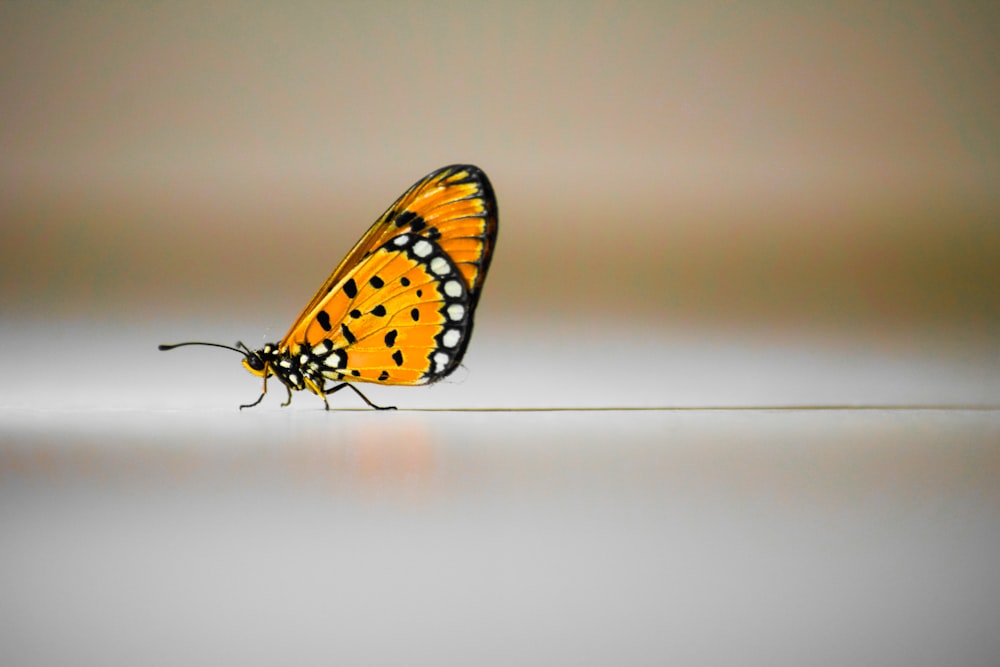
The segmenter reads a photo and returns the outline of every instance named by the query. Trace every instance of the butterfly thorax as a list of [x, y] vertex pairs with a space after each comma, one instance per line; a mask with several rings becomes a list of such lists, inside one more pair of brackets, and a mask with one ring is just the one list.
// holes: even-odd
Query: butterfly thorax
[[295, 390], [309, 389], [315, 393], [322, 394], [324, 385], [327, 380], [341, 381], [349, 378], [344, 375], [347, 358], [346, 351], [335, 349], [329, 340], [325, 340], [314, 346], [297, 345], [281, 348], [277, 343], [268, 343], [258, 350], [250, 351], [244, 358], [242, 363], [248, 371], [259, 377], [275, 376], [290, 389]]

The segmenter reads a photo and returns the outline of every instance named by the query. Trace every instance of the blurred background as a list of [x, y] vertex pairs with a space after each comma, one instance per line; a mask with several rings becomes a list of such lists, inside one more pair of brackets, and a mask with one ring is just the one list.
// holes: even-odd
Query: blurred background
[[859, 337], [882, 346], [913, 345], [921, 337], [995, 347], [1000, 319], [1000, 72], [996, 42], [1000, 11], [982, 2], [530, 3], [186, 3], [4, 3], [0, 8], [0, 278], [4, 318], [123, 321], [176, 316], [248, 321], [281, 333], [348, 248], [401, 191], [434, 167], [470, 161], [486, 169], [499, 193], [502, 231], [481, 317], [627, 328], [634, 323]]
[[[1000, 612], [1000, 296], [1000, 9], [988, 2], [404, 2], [0, 2], [0, 552], [0, 661], [12, 664], [774, 664], [994, 665]], [[358, 400], [339, 394], [329, 415], [316, 397], [301, 395], [282, 411], [280, 390], [249, 412], [235, 409], [257, 398], [260, 382], [219, 349], [157, 353], [156, 343], [194, 339], [255, 345], [281, 337], [310, 296], [374, 219], [409, 185], [433, 169], [453, 162], [475, 162], [491, 176], [500, 204], [499, 242], [462, 372], [430, 388], [373, 388], [375, 402], [445, 411], [354, 412]], [[650, 407], [644, 411], [455, 411], [451, 408], [601, 408]]]

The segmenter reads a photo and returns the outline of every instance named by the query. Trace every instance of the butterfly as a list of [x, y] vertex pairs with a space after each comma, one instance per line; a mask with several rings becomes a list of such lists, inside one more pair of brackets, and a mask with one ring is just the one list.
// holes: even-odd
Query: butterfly
[[233, 350], [243, 355], [242, 364], [251, 374], [263, 378], [263, 391], [256, 401], [239, 408], [256, 407], [267, 393], [267, 379], [274, 375], [289, 393], [283, 407], [290, 404], [293, 390], [307, 390], [320, 396], [329, 411], [328, 396], [348, 386], [374, 409], [394, 409], [373, 404], [353, 383], [364, 382], [387, 385], [426, 385], [442, 380], [459, 366], [470, 341], [474, 315], [493, 254], [498, 230], [497, 206], [493, 188], [485, 173], [473, 165], [451, 165], [430, 173], [407, 190], [382, 214], [340, 263], [301, 312], [280, 342], [267, 344], [254, 351], [239, 341], [235, 347], [202, 341], [159, 345], [161, 351], [189, 345], [206, 345]]

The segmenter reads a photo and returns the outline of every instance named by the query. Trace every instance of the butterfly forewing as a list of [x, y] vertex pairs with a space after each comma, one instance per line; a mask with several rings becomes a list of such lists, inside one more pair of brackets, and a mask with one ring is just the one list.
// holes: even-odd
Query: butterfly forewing
[[470, 165], [458, 165], [436, 170], [409, 189], [373, 225], [315, 295], [278, 346], [295, 352], [319, 345], [331, 345], [345, 361], [341, 367], [323, 372], [328, 379], [378, 382], [386, 384], [423, 384], [436, 381], [451, 372], [460, 362], [471, 333], [473, 312], [491, 259], [497, 231], [496, 203], [491, 185], [483, 172]]

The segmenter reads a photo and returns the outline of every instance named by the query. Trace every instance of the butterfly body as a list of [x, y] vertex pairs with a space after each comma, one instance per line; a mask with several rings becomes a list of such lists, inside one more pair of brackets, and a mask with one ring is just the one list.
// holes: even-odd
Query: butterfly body
[[316, 293], [282, 340], [253, 351], [240, 343], [244, 368], [264, 380], [263, 398], [268, 377], [274, 376], [288, 389], [290, 403], [292, 390], [308, 390], [323, 398], [339, 389], [356, 382], [396, 385], [420, 385], [433, 383], [449, 375], [461, 362], [471, 336], [473, 318], [497, 237], [497, 208], [491, 184], [484, 173], [472, 165], [455, 165], [434, 171], [411, 187], [377, 220]]

